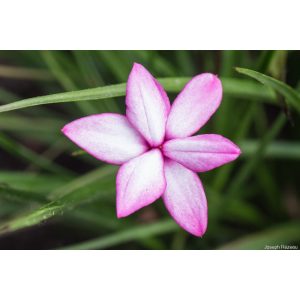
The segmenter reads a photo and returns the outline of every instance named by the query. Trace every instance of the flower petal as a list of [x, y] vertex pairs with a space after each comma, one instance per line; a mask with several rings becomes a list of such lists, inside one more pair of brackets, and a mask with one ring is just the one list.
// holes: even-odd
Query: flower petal
[[190, 136], [199, 130], [209, 119], [219, 106], [222, 98], [222, 84], [216, 75], [205, 73], [197, 76], [187, 83], [187, 84], [174, 101], [170, 111], [166, 127], [166, 135], [167, 139], [180, 138]]
[[164, 202], [170, 214], [181, 227], [190, 233], [196, 236], [201, 236], [205, 233], [207, 226], [207, 203], [205, 193], [203, 189], [202, 184], [197, 174], [186, 168], [177, 162], [167, 159], [164, 167], [167, 186], [163, 196]]
[[165, 135], [165, 127], [170, 107], [170, 103], [166, 93], [162, 87], [158, 82], [142, 65], [135, 63], [129, 76], [127, 84], [126, 99], [126, 115], [129, 120], [137, 130], [141, 133], [151, 146], [158, 146], [163, 142]]
[[235, 144], [221, 135], [211, 134], [204, 134], [191, 137], [171, 140], [166, 142], [163, 146], [163, 154], [168, 157], [180, 163], [186, 167], [196, 172], [203, 172], [208, 171], [234, 160], [240, 155], [241, 151]]
[[159, 198], [165, 190], [165, 181], [163, 169], [163, 158], [160, 150], [155, 149], [131, 160], [122, 166], [118, 172], [117, 177], [117, 214], [118, 218], [127, 216], [140, 209], [141, 208], [150, 204]]
[[90, 154], [98, 159], [114, 164], [121, 164], [147, 151], [148, 148], [146, 142], [138, 132], [134, 129], [125, 116], [111, 113], [106, 113], [104, 114], [92, 115], [74, 121], [66, 125], [62, 130], [65, 135], [76, 144]]

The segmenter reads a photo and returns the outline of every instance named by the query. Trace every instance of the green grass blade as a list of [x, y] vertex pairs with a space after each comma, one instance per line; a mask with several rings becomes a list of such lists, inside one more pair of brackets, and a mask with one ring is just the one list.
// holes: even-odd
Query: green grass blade
[[255, 233], [239, 239], [224, 245], [219, 249], [235, 249], [244, 250], [255, 249], [259, 250], [260, 249], [264, 249], [267, 245], [271, 246], [282, 245], [288, 245], [294, 242], [300, 242], [300, 222], [298, 221], [288, 223], [275, 226], [277, 227], [270, 228], [261, 232]]
[[49, 203], [33, 211], [32, 211], [8, 221], [0, 225], [0, 234], [2, 234], [38, 224], [52, 217], [62, 214], [78, 205], [91, 202], [109, 196], [113, 196], [115, 191], [115, 183], [111, 176], [117, 168], [111, 167], [111, 172], [109, 175], [106, 169], [104, 172], [101, 168], [97, 172], [93, 172], [93, 180], [87, 183], [87, 178], [89, 178], [89, 174], [82, 176], [82, 182], [80, 182], [80, 178], [75, 179], [74, 182], [67, 185], [68, 189], [68, 193], [54, 193], [55, 197], [52, 194], [51, 200]]
[[256, 165], [258, 164], [265, 154], [267, 147], [278, 134], [284, 125], [286, 121], [285, 115], [282, 112], [277, 118], [271, 128], [260, 141], [259, 145], [252, 157], [240, 168], [238, 172], [234, 178], [232, 178], [232, 183], [229, 190], [229, 194], [233, 193], [238, 190], [241, 185], [246, 181], [254, 170]]
[[29, 172], [13, 171], [0, 171], [0, 184], [5, 184], [14, 188], [27, 191], [34, 191], [38, 193], [48, 193], [59, 188], [60, 187], [66, 184], [68, 179], [64, 177], [56, 175], [45, 175], [38, 173]]
[[17, 189], [12, 188], [4, 184], [0, 184], [0, 200], [3, 201], [13, 202], [30, 205], [32, 202], [37, 203], [45, 203], [46, 201], [45, 197], [39, 194], [28, 191], [25, 191]]
[[35, 133], [55, 135], [57, 136], [61, 129], [67, 121], [56, 119], [58, 118], [43, 117], [39, 117], [32, 119], [32, 117], [24, 116], [19, 115], [10, 113], [10, 115], [5, 115], [1, 116], [0, 121], [0, 130], [14, 131], [23, 133], [26, 132], [30, 134]]
[[[299, 160], [300, 158], [300, 142], [275, 141], [266, 146], [264, 157], [267, 158], [286, 159]], [[253, 156], [257, 151], [259, 147], [259, 143], [257, 141], [253, 140], [244, 140], [239, 143], [240, 146], [243, 154], [241, 158], [248, 158], [249, 156]]]
[[[126, 87], [125, 83], [110, 85], [101, 87], [61, 93], [31, 98], [18, 101], [0, 106], [0, 112], [4, 112], [29, 107], [48, 104], [84, 101], [98, 100], [111, 98], [125, 96]], [[237, 97], [257, 101], [262, 101], [272, 103], [278, 105], [275, 95], [272, 91], [256, 83], [246, 80], [227, 78], [223, 78], [222, 80], [224, 88], [224, 94], [226, 94]], [[179, 92], [184, 86], [190, 78], [184, 77], [180, 77], [176, 78], [164, 78], [159, 80], [168, 92]]]
[[129, 242], [141, 239], [147, 238], [164, 234], [174, 231], [178, 229], [178, 225], [170, 219], [166, 220], [160, 221], [156, 223], [145, 225], [138, 225], [135, 227], [103, 237], [97, 238], [92, 240], [77, 244], [68, 246], [62, 249], [72, 249], [77, 250], [82, 249], [80, 250], [89, 249], [103, 249], [107, 248], [114, 247], [123, 243]]
[[236, 68], [237, 72], [248, 76], [255, 79], [265, 85], [273, 89], [281, 95], [285, 97], [288, 103], [294, 107], [294, 108], [300, 112], [300, 94], [295, 90], [291, 87], [283, 82], [266, 75], [249, 69], [240, 68]]
[[8, 152], [13, 155], [27, 162], [32, 163], [45, 170], [55, 173], [68, 176], [73, 175], [73, 172], [59, 165], [48, 159], [43, 156], [36, 153], [30, 149], [15, 141], [2, 133], [0, 135], [0, 147]]
[[[74, 81], [64, 69], [60, 62], [59, 63], [59, 58], [57, 54], [59, 54], [59, 52], [51, 51], [42, 51], [41, 54], [48, 67], [58, 81], [61, 85], [66, 91], [72, 91], [77, 89], [77, 87]], [[86, 114], [91, 114], [95, 111], [94, 108], [91, 103], [77, 103], [78, 106], [81, 111]]]
[[265, 50], [267, 51], [262, 51], [262, 52], [258, 60], [257, 64], [257, 68], [256, 68], [258, 72], [260, 72], [264, 73], [268, 70], [271, 63], [276, 53], [276, 50]]
[[[233, 140], [237, 142], [238, 145], [240, 145], [239, 141], [245, 137], [249, 131], [252, 123], [255, 116], [256, 108], [255, 103], [252, 103], [248, 108], [246, 113], [244, 115], [239, 125], [239, 128], [235, 131], [233, 136]], [[213, 186], [217, 191], [221, 191], [224, 187], [229, 179], [231, 173], [234, 168], [234, 164], [228, 164], [218, 170], [214, 180]]]
[[98, 169], [97, 169], [75, 179], [69, 183], [53, 191], [48, 197], [50, 199], [55, 199], [64, 197], [64, 196], [84, 187], [87, 186], [92, 183], [105, 177], [113, 174], [116, 172], [117, 168], [118, 167], [110, 165], [106, 165]]

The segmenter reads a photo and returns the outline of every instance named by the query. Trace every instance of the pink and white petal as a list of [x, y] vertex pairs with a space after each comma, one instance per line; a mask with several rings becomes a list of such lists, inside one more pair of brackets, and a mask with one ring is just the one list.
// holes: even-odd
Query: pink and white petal
[[61, 130], [65, 135], [77, 145], [96, 158], [100, 160], [114, 164], [122, 164], [133, 158], [145, 153], [148, 149], [147, 143], [140, 134], [130, 123], [125, 116], [111, 113], [105, 113], [83, 117], [68, 124]]
[[207, 202], [204, 190], [201, 182], [197, 174], [186, 168], [177, 162], [167, 159], [164, 167], [167, 186], [163, 195], [163, 199], [166, 207], [173, 218], [183, 229], [196, 236], [200, 237], [205, 233], [207, 226]]
[[163, 194], [166, 185], [163, 168], [164, 161], [160, 150], [155, 149], [133, 159], [120, 167], [117, 176], [117, 214], [118, 218], [125, 217], [146, 206], [152, 203], [156, 200]]
[[167, 95], [163, 88], [159, 83], [142, 65], [135, 63], [129, 76], [127, 84], [126, 99], [126, 116], [136, 129], [141, 133], [151, 146], [155, 147], [160, 145], [163, 141], [165, 136], [165, 127], [170, 108], [170, 103]]
[[218, 108], [221, 102], [222, 96], [222, 85], [217, 76], [209, 73], [204, 73], [194, 77], [194, 78], [189, 81], [181, 92], [174, 101], [169, 114], [166, 127], [166, 135], [167, 139], [180, 138], [190, 136], [196, 132], [205, 124]]
[[163, 146], [163, 154], [167, 157], [178, 162], [188, 168], [196, 172], [203, 172], [211, 170], [234, 160], [240, 155], [241, 151], [238, 146], [223, 136], [214, 134], [205, 134], [185, 138], [169, 140]]

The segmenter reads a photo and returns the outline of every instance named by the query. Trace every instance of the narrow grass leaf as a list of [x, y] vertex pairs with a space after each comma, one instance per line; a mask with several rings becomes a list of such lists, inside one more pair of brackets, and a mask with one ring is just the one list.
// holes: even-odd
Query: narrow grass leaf
[[248, 76], [255, 79], [265, 85], [273, 89], [281, 95], [285, 97], [288, 103], [294, 107], [294, 108], [300, 112], [300, 94], [295, 90], [291, 87], [283, 82], [271, 77], [261, 73], [248, 69], [240, 68], [236, 68], [237, 72]]
[[15, 141], [2, 133], [0, 135], [0, 147], [8, 152], [13, 155], [23, 160], [34, 164], [45, 170], [62, 175], [69, 176], [73, 175], [73, 172], [55, 163], [48, 159], [43, 156], [36, 153], [30, 149]]
[[112, 174], [108, 174], [99, 169], [96, 174], [93, 172], [92, 180], [88, 181], [87, 179], [88, 175], [84, 175], [81, 183], [79, 178], [75, 179], [74, 182], [67, 185], [68, 193], [54, 193], [55, 197], [51, 196], [51, 201], [47, 204], [35, 210], [19, 216], [0, 225], [0, 234], [2, 234], [38, 224], [49, 219], [50, 218], [62, 214], [78, 205], [91, 202], [106, 197], [115, 195], [115, 183], [112, 179]]
[[[126, 86], [125, 82], [120, 84], [115, 84], [101, 87], [61, 93], [31, 98], [18, 101], [0, 106], [0, 112], [10, 111], [23, 108], [54, 103], [60, 103], [84, 101], [98, 100], [111, 98], [125, 96]], [[224, 88], [224, 93], [236, 97], [257, 101], [261, 101], [276, 104], [278, 105], [275, 94], [271, 90], [253, 82], [246, 80], [227, 78], [223, 78], [222, 80]], [[180, 77], [176, 78], [164, 78], [159, 80], [168, 92], [179, 92], [184, 86], [190, 78], [184, 77]]]
[[161, 221], [156, 223], [145, 225], [139, 225], [135, 227], [106, 236], [98, 238], [92, 240], [77, 244], [68, 246], [62, 249], [84, 250], [85, 249], [103, 249], [117, 246], [122, 244], [128, 242], [160, 235], [172, 232], [178, 229], [178, 225], [170, 219]]

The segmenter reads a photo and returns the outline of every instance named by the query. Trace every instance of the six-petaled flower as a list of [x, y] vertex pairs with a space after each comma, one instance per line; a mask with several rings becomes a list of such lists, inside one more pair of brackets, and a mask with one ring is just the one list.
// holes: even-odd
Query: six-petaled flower
[[62, 130], [64, 134], [76, 144], [90, 154], [100, 160], [113, 164], [121, 165], [117, 175], [116, 185], [117, 195], [117, 217], [125, 217], [150, 204], [161, 197], [168, 211], [178, 224], [187, 231], [196, 236], [201, 236], [205, 233], [207, 226], [207, 202], [203, 186], [196, 172], [203, 172], [208, 171], [234, 160], [240, 155], [240, 150], [234, 143], [220, 135], [214, 134], [206, 134], [193, 136], [208, 120], [220, 105], [222, 97], [222, 85], [217, 76], [207, 73], [196, 76], [189, 81], [171, 105], [168, 96], [158, 81], [140, 64], [135, 63], [127, 81], [126, 100], [126, 116], [110, 113], [92, 115], [74, 121], [66, 125]]

